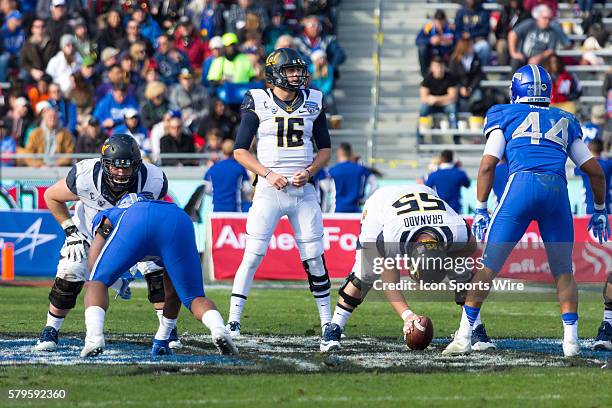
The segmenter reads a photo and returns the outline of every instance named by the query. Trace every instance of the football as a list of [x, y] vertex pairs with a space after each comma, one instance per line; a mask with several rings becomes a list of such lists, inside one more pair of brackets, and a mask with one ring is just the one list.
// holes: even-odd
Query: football
[[427, 348], [433, 339], [434, 330], [432, 320], [425, 316], [420, 316], [418, 320], [414, 320], [412, 324], [414, 329], [409, 333], [405, 335], [406, 346], [411, 350], [423, 350]]

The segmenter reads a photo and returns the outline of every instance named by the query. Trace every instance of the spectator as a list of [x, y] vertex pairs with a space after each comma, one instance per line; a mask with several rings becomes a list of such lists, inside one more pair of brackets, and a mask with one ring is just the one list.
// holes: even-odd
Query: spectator
[[428, 116], [436, 112], [443, 112], [448, 115], [451, 128], [456, 128], [457, 122], [456, 110], [457, 94], [457, 80], [453, 75], [446, 71], [444, 62], [441, 58], [437, 57], [432, 60], [430, 67], [430, 71], [422, 81], [420, 87], [420, 98], [421, 102], [420, 117]]
[[459, 40], [451, 57], [449, 71], [458, 80], [458, 111], [484, 114], [485, 108], [483, 104], [483, 93], [480, 88], [480, 84], [484, 77], [482, 70], [481, 63], [473, 49], [472, 41], [468, 39]]
[[236, 4], [232, 4], [227, 13], [226, 22], [226, 27], [225, 31], [236, 33], [246, 25], [247, 13], [251, 13], [256, 14], [259, 18], [263, 27], [268, 25], [269, 20], [267, 12], [263, 7], [253, 4], [253, 0], [238, 0]]
[[26, 98], [22, 96], [15, 98], [11, 105], [11, 110], [9, 113], [9, 118], [12, 122], [12, 126], [10, 133], [19, 147], [24, 147], [26, 143], [26, 140], [31, 130], [31, 126], [34, 120], [32, 111]]
[[43, 73], [41, 77], [37, 82], [35, 87], [30, 88], [28, 91], [28, 98], [30, 102], [30, 105], [36, 107], [39, 102], [49, 100], [49, 95], [48, 93], [50, 84], [53, 82], [53, 78], [49, 74]]
[[176, 118], [181, 119], [181, 113], [176, 111], [169, 110], [168, 112], [164, 113], [162, 120], [158, 123], [153, 126], [150, 132], [149, 143], [149, 149], [151, 152], [151, 158], [153, 162], [158, 163], [160, 162], [160, 142], [161, 138], [167, 134], [169, 129], [171, 119]]
[[508, 2], [504, 5], [495, 29], [495, 33], [496, 41], [495, 46], [497, 53], [497, 57], [498, 65], [509, 65], [508, 40], [508, 33], [517, 25], [530, 17], [529, 12], [523, 8], [520, 0], [508, 0]]
[[128, 52], [126, 50], [120, 54], [119, 61], [119, 65], [121, 69], [123, 80], [126, 83], [132, 86], [132, 90], [136, 87], [137, 83], [137, 76], [134, 64], [132, 59]]
[[201, 67], [208, 50], [207, 46], [202, 39], [199, 33], [195, 31], [194, 27], [188, 16], [182, 16], [175, 33], [175, 48], [186, 55], [190, 65], [195, 70], [199, 71]]
[[[4, 156], [6, 154], [12, 154], [16, 153], [17, 148], [17, 144], [15, 139], [11, 133], [12, 123], [7, 119], [0, 119], [0, 156]], [[4, 166], [9, 167], [15, 166], [15, 159], [11, 159], [3, 157], [0, 161], [0, 167]]]
[[91, 113], [95, 104], [94, 99], [94, 91], [93, 87], [83, 76], [81, 72], [77, 72], [71, 76], [73, 85], [69, 95], [70, 100], [76, 107], [77, 111], [77, 115], [81, 116]]
[[28, 79], [30, 77], [35, 81], [39, 81], [43, 75], [47, 65], [50, 60], [57, 52], [57, 47], [55, 42], [51, 41], [50, 37], [46, 34], [45, 24], [43, 19], [35, 18], [32, 23], [30, 36], [24, 44], [20, 52], [20, 57], [19, 64], [22, 71], [21, 77]]
[[164, 113], [168, 111], [169, 104], [165, 96], [166, 88], [162, 82], [158, 81], [148, 82], [144, 95], [146, 100], [141, 110], [142, 114], [142, 123], [147, 129], [151, 129], [158, 122], [162, 121]]
[[263, 28], [260, 20], [257, 14], [252, 11], [246, 12], [246, 20], [244, 26], [238, 30], [237, 34], [240, 42], [244, 44], [244, 43], [249, 35], [257, 35], [260, 39], [263, 34]]
[[297, 50], [296, 40], [293, 36], [286, 34], [288, 35], [281, 35], [277, 40], [275, 44], [273, 49], [284, 48], [289, 48]]
[[51, 105], [58, 113], [61, 127], [66, 128], [75, 136], [77, 133], [77, 109], [75, 104], [64, 98], [63, 94], [58, 84], [54, 83], [49, 86], [49, 97], [48, 101]]
[[[160, 139], [160, 150], [162, 155], [165, 153], [195, 153], [195, 149], [192, 136], [186, 131], [183, 128], [182, 122], [180, 118], [174, 117], [170, 119], [166, 135]], [[167, 166], [192, 166], [198, 163], [192, 159], [162, 159], [162, 165]]]
[[[94, 86], [99, 82], [99, 77], [96, 72], [95, 68], [96, 62], [93, 56], [84, 56], [79, 73], [83, 81], [93, 88], [94, 90]], [[95, 95], [95, 92], [91, 93]]]
[[10, 66], [17, 67], [17, 63], [20, 51], [24, 43], [25, 39], [24, 31], [21, 26], [22, 20], [22, 14], [18, 11], [13, 11], [7, 15], [0, 31], [2, 38], [2, 44], [0, 44], [0, 82], [6, 82], [8, 75], [8, 70]]
[[111, 134], [121, 134], [119, 133], [130, 134], [136, 140], [141, 148], [145, 154], [149, 154], [145, 149], [149, 144], [147, 141], [147, 131], [140, 123], [140, 118], [137, 109], [129, 108], [124, 111], [124, 124], [116, 126], [113, 130]]
[[209, 104], [209, 112], [200, 122], [197, 134], [204, 138], [210, 129], [219, 129], [222, 139], [230, 138], [234, 138], [234, 132], [239, 122], [239, 116], [231, 110], [218, 98], [212, 98]]
[[[46, 20], [46, 27], [50, 37], [57, 47], [62, 36], [71, 33], [71, 29], [66, 11], [66, 4], [65, 0], [52, 0], [50, 8], [50, 15]], [[72, 0], [77, 1], [79, 0]]]
[[[95, 97], [96, 101], [100, 101], [111, 92], [113, 88], [117, 85], [122, 85], [126, 84], [122, 69], [120, 65], [116, 64], [109, 68], [107, 72], [106, 77], [102, 83], [97, 87], [95, 93]], [[127, 86], [128, 94], [131, 94], [130, 90], [130, 86]]]
[[329, 173], [333, 180], [333, 184], [332, 191], [335, 191], [335, 212], [352, 213], [359, 213], [361, 203], [376, 190], [377, 186], [376, 178], [368, 168], [358, 163], [354, 162], [352, 148], [350, 144], [344, 142], [339, 145], [337, 152], [337, 164], [329, 169]]
[[558, 30], [554, 29], [551, 25], [553, 14], [550, 8], [546, 5], [542, 4], [533, 9], [533, 18], [528, 19], [515, 26], [513, 30], [508, 33], [508, 47], [511, 59], [512, 70], [513, 72], [521, 66], [527, 64], [539, 64], [549, 57], [563, 44], [568, 45], [570, 44], [569, 40]]
[[490, 13], [483, 8], [480, 0], [465, 0], [465, 6], [459, 9], [455, 17], [456, 31], [457, 38], [471, 39], [474, 44], [474, 50], [478, 56], [482, 64], [488, 65], [490, 61], [491, 51], [491, 47], [488, 42], [488, 37], [490, 29], [489, 21]]
[[212, 1], [200, 0], [190, 0], [185, 10], [186, 15], [191, 16], [192, 24], [196, 27], [198, 27], [203, 36], [210, 38], [223, 34], [224, 30], [223, 16], [224, 6]]
[[296, 38], [296, 48], [309, 62], [313, 52], [320, 49], [326, 53], [328, 62], [337, 69], [345, 61], [346, 57], [344, 50], [340, 46], [335, 36], [322, 34], [322, 28], [318, 17], [314, 16], [307, 16], [303, 22], [304, 28], [302, 34]]
[[37, 104], [37, 109], [38, 113], [41, 118], [40, 126], [34, 129], [31, 133], [25, 148], [22, 152], [32, 154], [45, 154], [44, 159], [34, 158], [25, 159], [26, 165], [31, 167], [54, 166], [68, 166], [72, 163], [72, 159], [68, 158], [52, 158], [53, 154], [73, 153], [74, 149], [73, 136], [68, 130], [61, 127], [58, 113], [46, 100]]
[[223, 55], [217, 58], [213, 61], [209, 71], [207, 79], [213, 84], [221, 84], [225, 82], [236, 83], [247, 83], [257, 76], [252, 64], [248, 57], [244, 54], [238, 52], [238, 39], [235, 33], [225, 33], [222, 38], [222, 42], [224, 47], [223, 51]]
[[89, 34], [86, 22], [84, 19], [80, 18], [75, 20], [74, 27], [74, 35], [76, 51], [84, 58], [90, 56], [94, 55], [96, 51], [95, 46], [90, 35]]
[[576, 113], [576, 106], [575, 101], [581, 96], [581, 88], [577, 78], [572, 74], [568, 72], [562, 59], [554, 53], [545, 62], [544, 67], [551, 76], [552, 82], [551, 105], [562, 109], [574, 114]]
[[523, 0], [523, 8], [529, 13], [533, 12], [534, 8], [540, 5], [545, 5], [551, 10], [553, 18], [558, 15], [558, 0]]
[[64, 34], [60, 41], [60, 51], [50, 60], [46, 70], [47, 73], [53, 77], [54, 82], [58, 83], [62, 91], [66, 94], [70, 92], [72, 84], [70, 77], [73, 73], [79, 70], [82, 62], [82, 58], [76, 51], [74, 45], [74, 36], [70, 34]]
[[176, 82], [176, 79], [181, 69], [188, 67], [188, 61], [185, 55], [174, 47], [174, 41], [168, 34], [160, 35], [157, 41], [157, 51], [154, 56], [154, 58], [159, 68], [160, 80], [167, 86]]
[[418, 49], [421, 74], [424, 78], [427, 74], [432, 57], [440, 57], [447, 60], [452, 52], [454, 41], [454, 33], [447, 20], [446, 14], [441, 10], [436, 10], [432, 21], [428, 22], [418, 34], [416, 40], [416, 44]]
[[90, 115], [86, 115], [82, 123], [81, 130], [77, 139], [75, 150], [76, 153], [100, 153], [102, 146], [107, 139], [107, 135], [101, 128], [99, 123], [96, 118]]
[[141, 8], [136, 8], [132, 14], [132, 19], [139, 25], [139, 29], [140, 35], [146, 39], [150, 44], [156, 44], [157, 40], [162, 33], [162, 31], [158, 23], [149, 15], [148, 10], [150, 9], [139, 7]]
[[221, 156], [222, 136], [221, 131], [217, 128], [212, 128], [207, 131], [205, 137], [206, 143], [202, 151], [211, 155], [209, 161], [209, 165], [219, 160]]
[[335, 99], [333, 95], [334, 81], [334, 67], [327, 62], [326, 55], [322, 50], [316, 50], [311, 56], [312, 61], [308, 67], [311, 79], [310, 84], [312, 88], [320, 90], [323, 94], [324, 102], [326, 106], [326, 111], [333, 116], [338, 114]]
[[[606, 159], [601, 156], [604, 151], [604, 145], [602, 140], [598, 139], [593, 139], [589, 145], [589, 149], [595, 158], [599, 163], [605, 175], [606, 187], [607, 188], [605, 202], [608, 214], [612, 213], [612, 204], [611, 191], [610, 187], [612, 182], [612, 161]], [[594, 208], [593, 192], [591, 188], [588, 175], [582, 171], [579, 167], [575, 167], [574, 174], [581, 177], [583, 181], [585, 202], [585, 207], [586, 214], [593, 214]]]
[[183, 68], [179, 75], [179, 83], [173, 87], [170, 93], [169, 101], [171, 109], [181, 111], [184, 124], [190, 128], [197, 129], [200, 121], [207, 112], [208, 104], [208, 91], [202, 85], [194, 83], [193, 74], [191, 70], [187, 68]]
[[214, 60], [222, 55], [223, 49], [223, 43], [221, 37], [217, 36], [211, 38], [208, 44], [210, 52], [210, 54], [204, 61], [202, 65], [201, 81], [204, 86], [208, 88], [210, 87], [210, 83], [208, 80], [208, 75], [211, 66]]
[[231, 140], [225, 140], [222, 144], [222, 150], [223, 158], [208, 169], [204, 177], [205, 189], [206, 193], [212, 194], [213, 211], [218, 212], [242, 212], [242, 195], [248, 193], [252, 190], [248, 175], [245, 168], [236, 161], [233, 156], [234, 142]]
[[455, 164], [453, 160], [453, 152], [449, 150], [445, 150], [440, 153], [440, 162], [438, 169], [429, 174], [426, 180], [425, 184], [435, 190], [440, 198], [446, 202], [457, 214], [462, 214], [461, 195], [461, 187], [469, 188], [471, 182], [465, 171]]
[[112, 93], [106, 95], [96, 106], [94, 110], [93, 115], [105, 129], [110, 130], [116, 126], [124, 123], [124, 113], [128, 108], [138, 109], [138, 104], [132, 96], [127, 95], [127, 86], [124, 84], [115, 84], [113, 87]]
[[590, 117], [588, 121], [583, 122], [582, 127], [583, 138], [584, 142], [588, 145], [593, 141], [597, 139], [603, 140], [603, 128], [606, 123], [606, 112], [604, 107], [600, 105], [593, 105], [591, 108]]
[[276, 6], [272, 8], [271, 19], [271, 23], [267, 26], [265, 28], [263, 32], [263, 37], [264, 51], [266, 55], [272, 52], [275, 48], [275, 44], [279, 37], [283, 35], [290, 35], [292, 31], [289, 26], [285, 24], [285, 20], [283, 14], [282, 6]]
[[82, 12], [81, 0], [37, 0], [36, 10], [36, 14], [39, 18], [43, 19], [47, 19], [52, 16], [54, 7], [59, 7], [63, 8], [65, 13], [69, 16], [79, 16]]
[[145, 68], [149, 62], [147, 46], [145, 41], [138, 41], [130, 45], [129, 54], [131, 57], [134, 67], [134, 73], [137, 80], [137, 86], [139, 87], [143, 86], [146, 81], [145, 78]]
[[118, 10], [111, 9], [105, 16], [105, 23], [106, 25], [104, 29], [100, 31], [98, 39], [99, 50], [109, 47], [120, 49], [122, 43], [126, 37], [126, 33], [122, 24], [121, 16]]

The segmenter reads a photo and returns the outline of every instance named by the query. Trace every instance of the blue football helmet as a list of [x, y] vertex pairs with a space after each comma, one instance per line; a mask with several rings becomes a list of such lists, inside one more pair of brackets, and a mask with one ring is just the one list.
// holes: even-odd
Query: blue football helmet
[[531, 64], [519, 68], [514, 74], [510, 86], [510, 97], [511, 103], [550, 103], [552, 88], [552, 81], [550, 75], [541, 65]]

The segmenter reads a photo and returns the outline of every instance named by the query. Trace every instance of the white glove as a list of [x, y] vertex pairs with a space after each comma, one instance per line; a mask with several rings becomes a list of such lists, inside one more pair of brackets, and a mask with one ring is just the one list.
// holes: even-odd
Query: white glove
[[405, 316], [402, 316], [404, 320], [404, 324], [403, 329], [404, 338], [411, 332], [414, 330], [414, 321], [417, 321], [422, 317], [416, 314], [411, 311], [408, 310], [404, 312]]
[[87, 257], [87, 251], [90, 245], [86, 236], [80, 232], [74, 224], [70, 222], [67, 226], [61, 225], [64, 227], [64, 231], [66, 235], [66, 239], [64, 247], [62, 248], [61, 255], [74, 262], [80, 262]]

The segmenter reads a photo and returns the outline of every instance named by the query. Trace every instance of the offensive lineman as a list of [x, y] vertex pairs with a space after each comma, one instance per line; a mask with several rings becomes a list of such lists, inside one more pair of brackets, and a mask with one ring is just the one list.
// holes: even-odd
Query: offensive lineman
[[[323, 226], [321, 212], [314, 187], [309, 182], [312, 176], [328, 163], [331, 153], [331, 144], [320, 90], [305, 89], [308, 81], [307, 66], [296, 50], [282, 48], [274, 51], [267, 57], [265, 67], [266, 81], [274, 87], [270, 89], [252, 89], [246, 94], [241, 107], [242, 117], [236, 140], [234, 155], [238, 162], [259, 177], [252, 205], [248, 214], [246, 228], [246, 246], [242, 261], [236, 273], [231, 298], [228, 326], [233, 337], [240, 336], [240, 317], [247, 298], [254, 274], [266, 253], [270, 239], [278, 221], [283, 215], [287, 215], [292, 226], [303, 266], [308, 276], [309, 286], [317, 304], [322, 328], [330, 322], [330, 283], [323, 256]], [[257, 138], [257, 157], [249, 152], [255, 134]], [[313, 150], [315, 145], [319, 149], [315, 158]]]
[[[508, 256], [532, 220], [537, 221], [547, 253], [550, 269], [556, 284], [564, 332], [562, 347], [566, 358], [580, 354], [578, 339], [578, 291], [573, 275], [572, 259], [573, 239], [573, 222], [567, 188], [565, 166], [568, 156], [589, 178], [595, 201], [595, 210], [588, 225], [601, 244], [609, 238], [610, 228], [605, 205], [605, 180], [603, 171], [583, 141], [580, 124], [572, 114], [549, 106], [552, 86], [550, 75], [539, 65], [531, 64], [519, 68], [513, 76], [510, 87], [511, 104], [494, 105], [487, 113], [484, 132], [487, 140], [480, 166], [477, 187], [477, 208], [473, 224], [473, 232], [479, 240], [486, 238], [483, 260], [484, 267], [477, 270], [472, 283], [484, 282], [489, 288], [493, 279], [502, 268]], [[459, 328], [452, 341], [443, 352], [444, 356], [471, 353], [472, 327], [489, 290], [468, 290]], [[503, 156], [508, 162], [510, 175], [503, 194], [491, 218], [487, 210], [487, 203], [493, 182], [496, 165]]]
[[[373, 269], [375, 258], [394, 258], [398, 255], [414, 260], [420, 257], [422, 262], [411, 272], [418, 280], [441, 282], [446, 275], [450, 279], [463, 283], [469, 281], [472, 271], [467, 269], [462, 273], [455, 273], [445, 269], [443, 265], [449, 259], [472, 256], [476, 248], [476, 242], [467, 224], [449, 205], [439, 198], [432, 188], [422, 185], [390, 186], [379, 189], [366, 201], [362, 215], [361, 228], [353, 268], [339, 292], [339, 299], [330, 325], [326, 327], [320, 347], [322, 353], [340, 349], [340, 339], [345, 325], [355, 309], [360, 305], [376, 280], [382, 277], [382, 283], [399, 282], [399, 271], [397, 267], [385, 269], [382, 273], [378, 273]], [[394, 309], [404, 322], [404, 335], [413, 329], [413, 323], [421, 317], [413, 313], [400, 290], [384, 290], [385, 294]], [[484, 350], [496, 347], [488, 338], [483, 324], [479, 324], [478, 331], [475, 335], [479, 341], [476, 348]]]
[[[83, 160], [74, 165], [66, 177], [47, 189], [45, 193], [45, 201], [50, 211], [66, 233], [66, 240], [61, 250], [56, 277], [49, 295], [50, 302], [46, 324], [35, 347], [36, 351], [54, 351], [57, 347], [59, 330], [68, 313], [72, 309], [87, 277], [87, 253], [92, 237], [90, 232], [93, 218], [101, 210], [112, 207], [125, 193], [149, 191], [156, 198], [162, 198], [167, 194], [168, 182], [162, 170], [151, 164], [142, 162], [139, 147], [134, 138], [126, 134], [118, 134], [111, 137], [103, 144], [101, 158]], [[146, 263], [142, 271], [149, 287], [149, 300], [159, 306], [163, 307], [163, 270], [151, 263]], [[66, 203], [76, 201], [74, 215], [71, 217]], [[120, 288], [121, 279], [117, 291], [125, 290]]]

